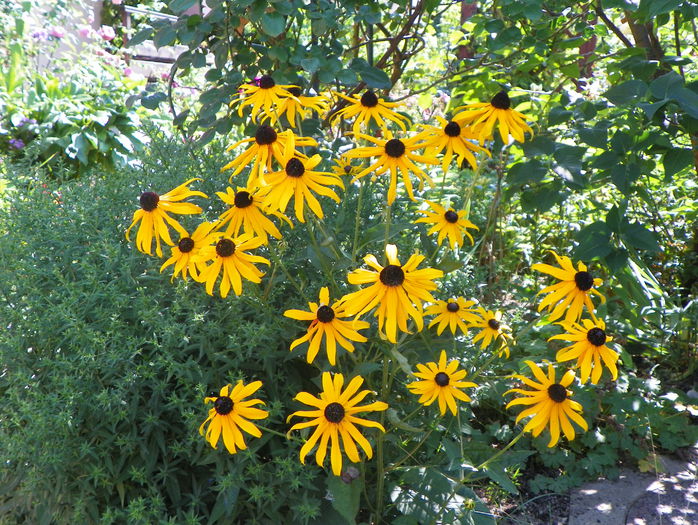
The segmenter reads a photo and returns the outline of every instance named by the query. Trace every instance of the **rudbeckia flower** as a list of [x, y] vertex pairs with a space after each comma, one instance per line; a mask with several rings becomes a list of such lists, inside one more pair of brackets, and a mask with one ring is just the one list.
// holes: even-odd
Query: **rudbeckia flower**
[[525, 123], [526, 118], [523, 114], [511, 108], [511, 101], [506, 91], [501, 91], [491, 99], [490, 103], [475, 103], [466, 105], [459, 109], [465, 110], [454, 115], [453, 120], [462, 126], [469, 124], [481, 144], [486, 140], [492, 138], [494, 125], [498, 123], [499, 132], [504, 144], [508, 144], [510, 135], [519, 142], [524, 142], [524, 131], [533, 134], [532, 128]]
[[282, 236], [279, 230], [266, 215], [267, 213], [284, 220], [291, 225], [290, 220], [284, 215], [275, 211], [262, 208], [262, 199], [256, 195], [254, 189], [238, 187], [237, 193], [229, 186], [225, 192], [216, 192], [222, 201], [231, 206], [219, 218], [219, 229], [223, 229], [226, 224], [225, 233], [230, 236], [237, 236], [241, 230], [248, 233], [253, 233], [262, 239], [264, 244], [268, 243], [268, 234], [278, 239]]
[[508, 358], [510, 354], [507, 340], [513, 339], [507, 332], [511, 330], [509, 326], [501, 322], [502, 314], [499, 310], [496, 312], [487, 310], [479, 306], [477, 310], [479, 314], [478, 318], [471, 323], [471, 328], [483, 328], [473, 339], [473, 345], [482, 339], [481, 349], [486, 348], [493, 341], [498, 342], [499, 346], [498, 351], [501, 358], [503, 354]]
[[399, 114], [391, 109], [402, 105], [403, 104], [388, 102], [378, 96], [371, 90], [367, 90], [361, 97], [355, 96], [346, 96], [340, 93], [335, 93], [340, 97], [349, 102], [350, 104], [336, 112], [331, 119], [332, 126], [339, 120], [347, 120], [356, 116], [352, 129], [355, 135], [359, 133], [361, 124], [365, 123], [367, 128], [372, 119], [381, 129], [387, 129], [385, 119], [396, 123], [403, 131], [407, 131], [405, 125], [410, 123], [408, 118]]
[[162, 195], [149, 191], [142, 193], [140, 197], [140, 209], [134, 212], [132, 222], [126, 231], [126, 239], [130, 241], [129, 233], [136, 223], [141, 222], [137, 233], [136, 242], [137, 249], [142, 252], [151, 255], [153, 236], [156, 241], [156, 254], [162, 258], [161, 239], [170, 246], [175, 245], [171, 239], [167, 223], [182, 235], [187, 235], [186, 231], [177, 220], [171, 217], [168, 213], [181, 214], [199, 214], [202, 210], [199, 206], [181, 201], [192, 196], [199, 196], [208, 198], [203, 192], [190, 190], [187, 185], [200, 178], [192, 178], [169, 192]]
[[312, 302], [308, 303], [310, 311], [292, 309], [284, 311], [284, 316], [298, 320], [311, 322], [306, 334], [292, 342], [290, 350], [303, 343], [309, 341], [309, 346], [307, 356], [307, 362], [312, 363], [318, 352], [323, 339], [325, 339], [328, 361], [333, 367], [336, 363], [336, 343], [351, 353], [355, 350], [351, 341], [366, 342], [367, 338], [357, 332], [360, 330], [369, 328], [369, 323], [360, 320], [348, 321], [341, 319], [347, 317], [340, 302], [336, 302], [330, 306], [329, 292], [327, 287], [322, 287], [319, 296], [319, 304]]
[[524, 361], [530, 368], [538, 382], [517, 374], [513, 376], [535, 390], [527, 390], [516, 388], [507, 391], [505, 395], [512, 392], [521, 394], [525, 397], [515, 398], [506, 405], [506, 409], [516, 405], [532, 405], [517, 416], [516, 423], [529, 416], [533, 416], [524, 427], [524, 432], [530, 431], [534, 437], [540, 435], [545, 428], [549, 427], [551, 437], [547, 447], [552, 447], [558, 443], [561, 429], [567, 439], [571, 442], [575, 437], [575, 431], [569, 419], [588, 432], [588, 426], [586, 422], [581, 416], [582, 406], [571, 399], [571, 393], [567, 388], [574, 380], [575, 376], [574, 372], [570, 370], [566, 372], [558, 384], [555, 378], [555, 371], [552, 364], [548, 362], [548, 377], [534, 361]]
[[401, 139], [393, 138], [392, 132], [386, 130], [385, 134], [387, 139], [383, 140], [357, 133], [356, 137], [365, 139], [376, 146], [354, 148], [343, 155], [347, 158], [359, 158], [378, 157], [376, 161], [371, 164], [355, 176], [355, 180], [375, 171], [374, 178], [390, 170], [391, 176], [387, 198], [388, 206], [395, 200], [398, 174], [400, 172], [410, 199], [415, 200], [412, 182], [410, 178], [411, 173], [417, 176], [419, 180], [419, 189], [421, 190], [425, 181], [434, 186], [433, 181], [426, 172], [417, 166], [414, 162], [433, 165], [439, 164], [437, 158], [432, 154], [419, 155], [414, 152], [423, 147], [415, 137], [408, 139]]
[[428, 324], [429, 328], [438, 324], [436, 333], [440, 336], [447, 326], [455, 336], [458, 327], [464, 335], [468, 333], [468, 323], [476, 322], [480, 317], [471, 309], [475, 305], [475, 301], [467, 301], [462, 297], [446, 301], [440, 300], [426, 308], [425, 315], [433, 315], [437, 316]]
[[258, 284], [264, 274], [252, 263], [271, 264], [266, 258], [249, 254], [245, 251], [257, 248], [263, 244], [263, 240], [248, 233], [243, 234], [238, 237], [229, 237], [220, 232], [215, 232], [208, 237], [218, 239], [215, 245], [208, 245], [201, 249], [201, 257], [204, 262], [212, 261], [211, 264], [200, 270], [200, 274], [197, 280], [206, 284], [206, 291], [209, 295], [213, 295], [213, 289], [219, 274], [223, 271], [222, 279], [220, 285], [220, 293], [224, 299], [232, 288], [237, 296], [242, 295], [242, 278]]
[[240, 95], [231, 102], [231, 107], [239, 104], [238, 111], [238, 116], [243, 117], [243, 109], [247, 106], [252, 106], [251, 118], [255, 123], [257, 115], [261, 110], [266, 118], [272, 118], [274, 123], [277, 118], [276, 108], [282, 103], [282, 98], [292, 96], [288, 89], [298, 86], [288, 85], [277, 85], [272, 77], [268, 75], [263, 75], [255, 84], [244, 84], [239, 87]]
[[599, 319], [584, 319], [579, 323], [559, 323], [566, 329], [568, 333], [552, 336], [548, 340], [558, 339], [575, 343], [570, 346], [560, 349], [556, 355], [556, 360], [562, 362], [577, 359], [577, 366], [581, 371], [580, 381], [584, 385], [591, 375], [591, 384], [597, 384], [602, 374], [602, 360], [611, 373], [613, 380], [617, 379], [618, 373], [616, 363], [619, 357], [618, 353], [610, 349], [606, 344], [612, 338], [606, 335], [606, 326], [604, 321]]
[[444, 239], [448, 237], [451, 249], [455, 249], [456, 245], [463, 247], [464, 235], [474, 244], [473, 238], [467, 230], [467, 228], [471, 228], [479, 230], [477, 226], [467, 219], [467, 212], [464, 210], [457, 211], [450, 207], [448, 209], [436, 203], [427, 200], [426, 202], [431, 208], [431, 210], [418, 210], [418, 212], [426, 216], [413, 221], [416, 223], [426, 223], [432, 225], [427, 232], [430, 235], [438, 232], [437, 242], [440, 246]]
[[457, 360], [452, 360], [447, 363], [447, 355], [443, 349], [440, 354], [439, 362], [430, 362], [416, 365], [419, 371], [413, 374], [421, 380], [410, 383], [406, 386], [411, 392], [421, 396], [418, 402], [428, 407], [437, 399], [441, 415], [445, 415], [447, 406], [453, 415], [457, 415], [456, 399], [466, 402], [470, 402], [471, 398], [459, 389], [477, 387], [475, 383], [462, 381], [468, 373], [464, 370], [459, 370], [459, 364]]
[[342, 469], [342, 451], [340, 447], [340, 436], [345, 453], [351, 462], [361, 462], [356, 444], [362, 448], [368, 459], [372, 458], [373, 452], [368, 440], [362, 435], [356, 425], [360, 425], [385, 431], [381, 423], [357, 417], [358, 413], [365, 412], [384, 411], [389, 407], [386, 403], [378, 401], [362, 406], [357, 405], [372, 391], [366, 390], [358, 392], [364, 380], [359, 375], [353, 378], [342, 393], [344, 378], [342, 374], [334, 374], [334, 378], [329, 372], [323, 372], [322, 377], [323, 391], [316, 397], [306, 392], [299, 393], [294, 399], [313, 408], [295, 412], [288, 417], [288, 421], [295, 416], [313, 419], [293, 425], [289, 431], [312, 427], [317, 427], [300, 451], [300, 461], [305, 465], [305, 458], [319, 440], [315, 457], [318, 465], [322, 467], [327, 453], [328, 441], [331, 449], [330, 456], [333, 475], [340, 476]]
[[397, 342], [396, 335], [398, 327], [402, 332], [408, 332], [407, 323], [409, 317], [413, 318], [420, 332], [423, 328], [423, 301], [435, 302], [430, 292], [438, 287], [433, 279], [443, 277], [443, 271], [430, 268], [416, 269], [426, 257], [416, 254], [412, 255], [405, 264], [401, 265], [397, 257], [397, 249], [395, 245], [387, 244], [385, 251], [389, 263], [384, 267], [379, 264], [374, 255], [367, 255], [363, 261], [374, 270], [358, 269], [348, 274], [348, 281], [352, 284], [370, 284], [370, 286], [344, 296], [342, 302], [348, 315], [361, 315], [378, 306], [375, 314], [378, 318], [379, 330], [383, 330], [384, 325], [387, 339], [393, 343]]
[[282, 131], [277, 133], [273, 128], [267, 125], [262, 125], [257, 130], [254, 137], [243, 139], [228, 147], [225, 151], [230, 151], [244, 143], [252, 143], [247, 149], [223, 167], [221, 171], [233, 169], [230, 180], [252, 162], [252, 166], [247, 183], [247, 187], [255, 187], [264, 185], [263, 170], [271, 171], [273, 158], [279, 163], [283, 163], [285, 149], [294, 150], [295, 146], [316, 146], [317, 142], [313, 138], [303, 137], [296, 137], [291, 130]]
[[293, 86], [287, 89], [291, 96], [283, 97], [279, 103], [277, 110], [274, 114], [276, 117], [271, 119], [271, 125], [275, 124], [280, 117], [285, 114], [289, 125], [294, 129], [297, 123], [296, 116], [300, 117], [300, 119], [305, 119], [313, 112], [320, 114], [326, 113], [330, 108], [330, 101], [325, 95], [309, 96], [303, 96], [301, 88]]
[[553, 276], [562, 282], [546, 287], [537, 293], [548, 294], [541, 302], [538, 308], [539, 312], [547, 307], [548, 311], [552, 311], [549, 315], [550, 322], [561, 318], [566, 309], [565, 322], [575, 322], [581, 318], [583, 307], [586, 306], [591, 315], [594, 311], [594, 306], [589, 295], [594, 294], [601, 298], [602, 304], [606, 301], [604, 296], [595, 289], [604, 282], [599, 278], [594, 278], [583, 263], [579, 261], [576, 271], [570, 258], [565, 256], [558, 256], [555, 252], [551, 251], [561, 268], [557, 268], [547, 264], [539, 263], [532, 265], [531, 269]]
[[359, 173], [366, 167], [362, 164], [355, 165], [346, 159], [342, 157], [334, 160], [335, 165], [332, 168], [334, 174], [338, 176], [354, 176]]
[[263, 401], [256, 399], [243, 400], [258, 390], [262, 385], [262, 381], [256, 381], [244, 386], [243, 381], [239, 381], [233, 389], [230, 384], [223, 387], [220, 391], [218, 397], [213, 394], [205, 399], [205, 403], [212, 402], [214, 407], [210, 409], [208, 417], [199, 428], [199, 432], [203, 437], [205, 424], [209, 423], [205, 433], [205, 438], [211, 445], [215, 449], [222, 434], [224, 444], [230, 454], [235, 454], [238, 449], [243, 450], [247, 448], [241, 430], [255, 437], [261, 437], [261, 431], [248, 419], [259, 420], [268, 417], [268, 412], [254, 406], [260, 404], [264, 405]]
[[204, 222], [198, 226], [192, 235], [190, 236], [185, 232], [180, 239], [177, 245], [171, 248], [171, 257], [160, 267], [160, 273], [167, 267], [174, 264], [174, 271], [171, 280], [174, 280], [180, 273], [186, 281], [188, 272], [189, 272], [195, 280], [198, 279], [200, 268], [205, 266], [199, 256], [200, 249], [208, 244], [208, 237], [211, 232], [217, 225], [217, 223], [211, 222]]
[[424, 130], [415, 137], [424, 141], [423, 145], [431, 154], [438, 154], [445, 150], [442, 162], [442, 169], [446, 174], [455, 154], [461, 166], [467, 160], [473, 170], [477, 170], [477, 162], [472, 152], [482, 152], [492, 157], [488, 150], [473, 143], [468, 140], [478, 138], [471, 129], [453, 120], [449, 121], [437, 116], [440, 127], [428, 125], [423, 126]]
[[328, 172], [314, 171], [322, 159], [319, 155], [315, 155], [310, 158], [301, 157], [289, 146], [281, 160], [282, 170], [267, 174], [265, 178], [267, 185], [260, 190], [266, 206], [284, 213], [291, 198], [293, 197], [295, 214], [300, 222], [305, 222], [304, 205], [306, 204], [315, 215], [320, 218], [324, 217], [322, 208], [314, 193], [322, 195], [339, 202], [341, 198], [328, 186], [338, 186], [344, 188], [343, 182], [335, 174]]

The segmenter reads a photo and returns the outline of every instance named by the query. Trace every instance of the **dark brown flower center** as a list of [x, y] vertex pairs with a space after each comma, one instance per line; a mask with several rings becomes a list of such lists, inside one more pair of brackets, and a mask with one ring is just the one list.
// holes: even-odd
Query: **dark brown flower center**
[[502, 109], [505, 110], [511, 108], [511, 101], [506, 91], [502, 91], [497, 94], [491, 99], [491, 105], [498, 109]]
[[593, 287], [594, 281], [593, 277], [590, 273], [585, 271], [581, 271], [576, 273], [574, 278], [577, 288], [582, 291], [587, 291]]
[[378, 105], [378, 98], [372, 90], [367, 90], [362, 96], [360, 100], [362, 106], [369, 107], [369, 108], [374, 107]]
[[143, 192], [140, 197], [140, 204], [143, 210], [150, 212], [154, 210], [157, 206], [159, 201], [159, 195], [153, 192]]
[[300, 87], [294, 87], [296, 86], [288, 88], [289, 94], [290, 92], [293, 96], [298, 97], [300, 96], [302, 92]]
[[350, 165], [345, 165], [343, 168], [345, 174], [349, 174], [351, 172], [352, 168], [352, 166]]
[[606, 342], [606, 334], [604, 330], [597, 327], [594, 327], [587, 332], [587, 339], [592, 345], [597, 346], [603, 346]]
[[216, 245], [216, 252], [218, 256], [224, 257], [228, 257], [234, 254], [236, 248], [235, 244], [232, 240], [224, 238], [219, 240]]
[[460, 126], [457, 122], [451, 121], [445, 126], [444, 131], [444, 133], [449, 136], [452, 137], [456, 137], [460, 135], [461, 133], [461, 128]]
[[318, 320], [323, 323], [327, 323], [331, 322], [334, 318], [335, 314], [332, 308], [326, 305], [322, 305], [317, 309], [316, 315]]
[[299, 159], [294, 157], [288, 161], [285, 167], [285, 170], [288, 176], [297, 178], [302, 176], [305, 172], [305, 168], [303, 164]]
[[341, 422], [345, 415], [345, 409], [339, 402], [334, 402], [327, 405], [324, 411], [324, 415], [327, 420], [332, 423], [337, 423]]
[[405, 275], [403, 270], [400, 266], [391, 264], [386, 266], [382, 269], [380, 273], [379, 278], [382, 283], [387, 286], [401, 286], [405, 279]]
[[438, 386], [443, 387], [447, 386], [449, 384], [450, 380], [449, 376], [445, 373], [443, 372], [439, 372], [435, 375], [434, 380]]
[[194, 247], [195, 243], [194, 243], [193, 239], [192, 239], [188, 237], [183, 237], [178, 243], [178, 247], [181, 253], [188, 253], [192, 251]]
[[214, 407], [216, 411], [219, 415], [226, 415], [230, 413], [233, 409], [234, 404], [231, 398], [227, 396], [219, 396], [214, 402]]
[[249, 192], [245, 191], [240, 191], [235, 193], [234, 200], [234, 206], [238, 208], [244, 208], [248, 207], [252, 204], [253, 200]]
[[258, 129], [255, 135], [255, 139], [258, 145], [262, 146], [265, 145], [269, 145], [273, 143], [277, 140], [277, 134], [273, 128], [267, 125], [261, 125]]
[[448, 302], [446, 307], [448, 311], [454, 313], [458, 311], [460, 307], [459, 306], [457, 302]]
[[493, 318], [488, 321], [488, 325], [491, 329], [495, 330], [499, 330], [500, 326], [500, 322]]
[[459, 218], [457, 213], [456, 212], [452, 210], [448, 210], [444, 215], [445, 220], [450, 223], [457, 223]]
[[388, 156], [395, 158], [399, 158], [404, 154], [406, 149], [404, 144], [401, 140], [397, 139], [389, 139], [385, 145], [385, 151]]
[[567, 389], [560, 384], [555, 383], [548, 387], [548, 392], [550, 399], [557, 403], [561, 403], [567, 399]]
[[263, 89], [270, 89], [274, 87], [275, 86], [275, 82], [271, 76], [267, 75], [263, 75], [259, 80], [259, 87]]

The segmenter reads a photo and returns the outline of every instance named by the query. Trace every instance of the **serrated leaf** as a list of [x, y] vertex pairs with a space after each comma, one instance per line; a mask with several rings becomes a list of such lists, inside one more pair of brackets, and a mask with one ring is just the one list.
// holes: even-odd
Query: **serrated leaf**
[[508, 169], [507, 178], [510, 184], [514, 185], [518, 185], [530, 182], [539, 182], [543, 180], [548, 170], [542, 163], [536, 160], [532, 160], [527, 162], [519, 162]]
[[612, 103], [618, 106], [632, 103], [645, 96], [648, 88], [647, 84], [641, 80], [633, 79], [614, 86], [604, 93], [604, 96]]
[[672, 71], [661, 76], [652, 81], [649, 86], [652, 96], [660, 100], [664, 100], [673, 98], [673, 92], [683, 86], [683, 80], [681, 76]]
[[667, 180], [677, 173], [678, 173], [693, 163], [695, 159], [693, 151], [690, 149], [684, 149], [676, 148], [667, 152], [664, 156], [663, 161], [663, 165], [665, 173], [665, 180]]
[[624, 228], [621, 234], [623, 241], [633, 248], [640, 250], [645, 250], [653, 252], [661, 251], [656, 235], [638, 222], [630, 223]]
[[363, 82], [369, 87], [375, 89], [390, 89], [392, 86], [390, 79], [385, 72], [369, 65], [367, 68], [361, 70], [359, 74]]
[[633, 163], [629, 163], [625, 164], [619, 164], [613, 167], [610, 171], [611, 179], [615, 186], [625, 195], [627, 195], [631, 193], [632, 184], [638, 179], [641, 173], [638, 165]]

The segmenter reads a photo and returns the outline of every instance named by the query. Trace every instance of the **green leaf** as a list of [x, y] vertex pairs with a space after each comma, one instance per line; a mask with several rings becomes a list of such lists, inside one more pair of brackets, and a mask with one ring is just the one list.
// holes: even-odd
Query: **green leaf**
[[683, 86], [683, 77], [672, 71], [657, 78], [651, 82], [649, 87], [652, 95], [659, 100], [664, 100], [673, 98], [673, 93], [678, 89]]
[[559, 145], [553, 156], [558, 164], [573, 174], [580, 174], [582, 167], [582, 162], [583, 156], [587, 149], [583, 147], [564, 145]]
[[667, 152], [664, 156], [663, 161], [663, 165], [665, 173], [665, 180], [667, 180], [677, 173], [692, 165], [695, 159], [694, 152], [690, 149], [684, 149], [676, 148]]
[[656, 235], [637, 222], [634, 222], [627, 225], [622, 232], [621, 236], [624, 242], [635, 249], [657, 252], [661, 251]]
[[167, 98], [166, 94], [162, 92], [156, 92], [149, 94], [145, 95], [141, 98], [141, 102], [142, 106], [147, 108], [153, 110], [157, 109], [160, 103], [166, 100]]
[[169, 2], [169, 8], [175, 13], [181, 13], [186, 10], [193, 6], [198, 0], [173, 0]]
[[610, 102], [617, 106], [633, 103], [647, 94], [647, 84], [643, 81], [634, 79], [622, 83], [609, 89], [603, 94]]
[[543, 180], [548, 170], [542, 163], [537, 160], [533, 160], [526, 162], [520, 162], [512, 166], [509, 170], [507, 176], [509, 183], [513, 185], [520, 185], [529, 182], [539, 182]]
[[608, 146], [608, 129], [604, 126], [596, 126], [592, 128], [579, 128], [579, 138], [585, 143], [591, 146], [604, 149]]
[[262, 30], [269, 36], [276, 37], [285, 31], [285, 18], [277, 12], [262, 14], [261, 21]]
[[506, 473], [505, 469], [495, 463], [493, 463], [483, 469], [487, 476], [498, 484], [498, 485], [511, 494], [518, 494], [518, 490]]
[[163, 27], [155, 34], [153, 38], [153, 42], [156, 48], [160, 48], [171, 44], [175, 41], [177, 34], [175, 27], [172, 25], [168, 25]]
[[339, 477], [330, 474], [327, 479], [327, 488], [332, 497], [331, 503], [333, 508], [344, 518], [351, 524], [355, 524], [355, 518], [358, 512], [360, 503], [360, 499], [363, 488], [364, 482], [362, 478], [353, 479], [348, 484]]
[[627, 195], [631, 193], [632, 184], [641, 176], [640, 167], [634, 163], [628, 163], [626, 164], [619, 164], [613, 167], [610, 171], [611, 180], [618, 189], [625, 195]]
[[146, 40], [152, 37], [153, 31], [153, 27], [145, 27], [137, 32], [128, 42], [128, 47], [133, 47], [142, 43]]
[[530, 157], [540, 155], [550, 155], [554, 153], [555, 149], [555, 141], [545, 135], [535, 135], [531, 141], [526, 141], [523, 145], [524, 152], [527, 157]]
[[574, 258], [587, 261], [596, 258], [601, 258], [606, 256], [612, 251], [612, 247], [610, 243], [611, 232], [605, 222], [597, 221], [579, 230], [575, 236], [578, 244], [574, 252]]
[[698, 118], [698, 95], [690, 89], [682, 87], [673, 93], [673, 97], [685, 113], [694, 118]]
[[550, 111], [548, 117], [548, 124], [552, 126], [563, 123], [570, 119], [574, 112], [567, 110], [561, 106], [554, 106]]
[[360, 79], [369, 87], [375, 89], [390, 89], [392, 86], [390, 79], [385, 72], [372, 66], [367, 67], [359, 72]]
[[306, 71], [311, 74], [315, 73], [318, 69], [320, 65], [320, 60], [317, 58], [305, 58], [307, 59], [302, 59], [300, 64], [302, 68]]

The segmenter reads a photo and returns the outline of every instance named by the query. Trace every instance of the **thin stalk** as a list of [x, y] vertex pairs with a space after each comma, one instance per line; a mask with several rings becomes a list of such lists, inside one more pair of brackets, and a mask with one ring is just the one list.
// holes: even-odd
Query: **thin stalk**
[[361, 218], [361, 212], [364, 190], [364, 183], [363, 178], [359, 181], [359, 189], [356, 212], [355, 213], [355, 220], [353, 242], [351, 255], [351, 259], [353, 262], [356, 261], [356, 254], [358, 247], [358, 242], [360, 226]]
[[[384, 483], [385, 479], [384, 450], [384, 443], [385, 433], [383, 432], [378, 435], [376, 446], [377, 480], [375, 513], [376, 519], [375, 523], [378, 525], [382, 522], [383, 500]], [[385, 399], [387, 392], [389, 369], [389, 359], [384, 354], [383, 363], [381, 387], [381, 392], [380, 399]], [[380, 412], [380, 423], [384, 428], [385, 418], [385, 411]], [[395, 347], [397, 350], [397, 343]]]

